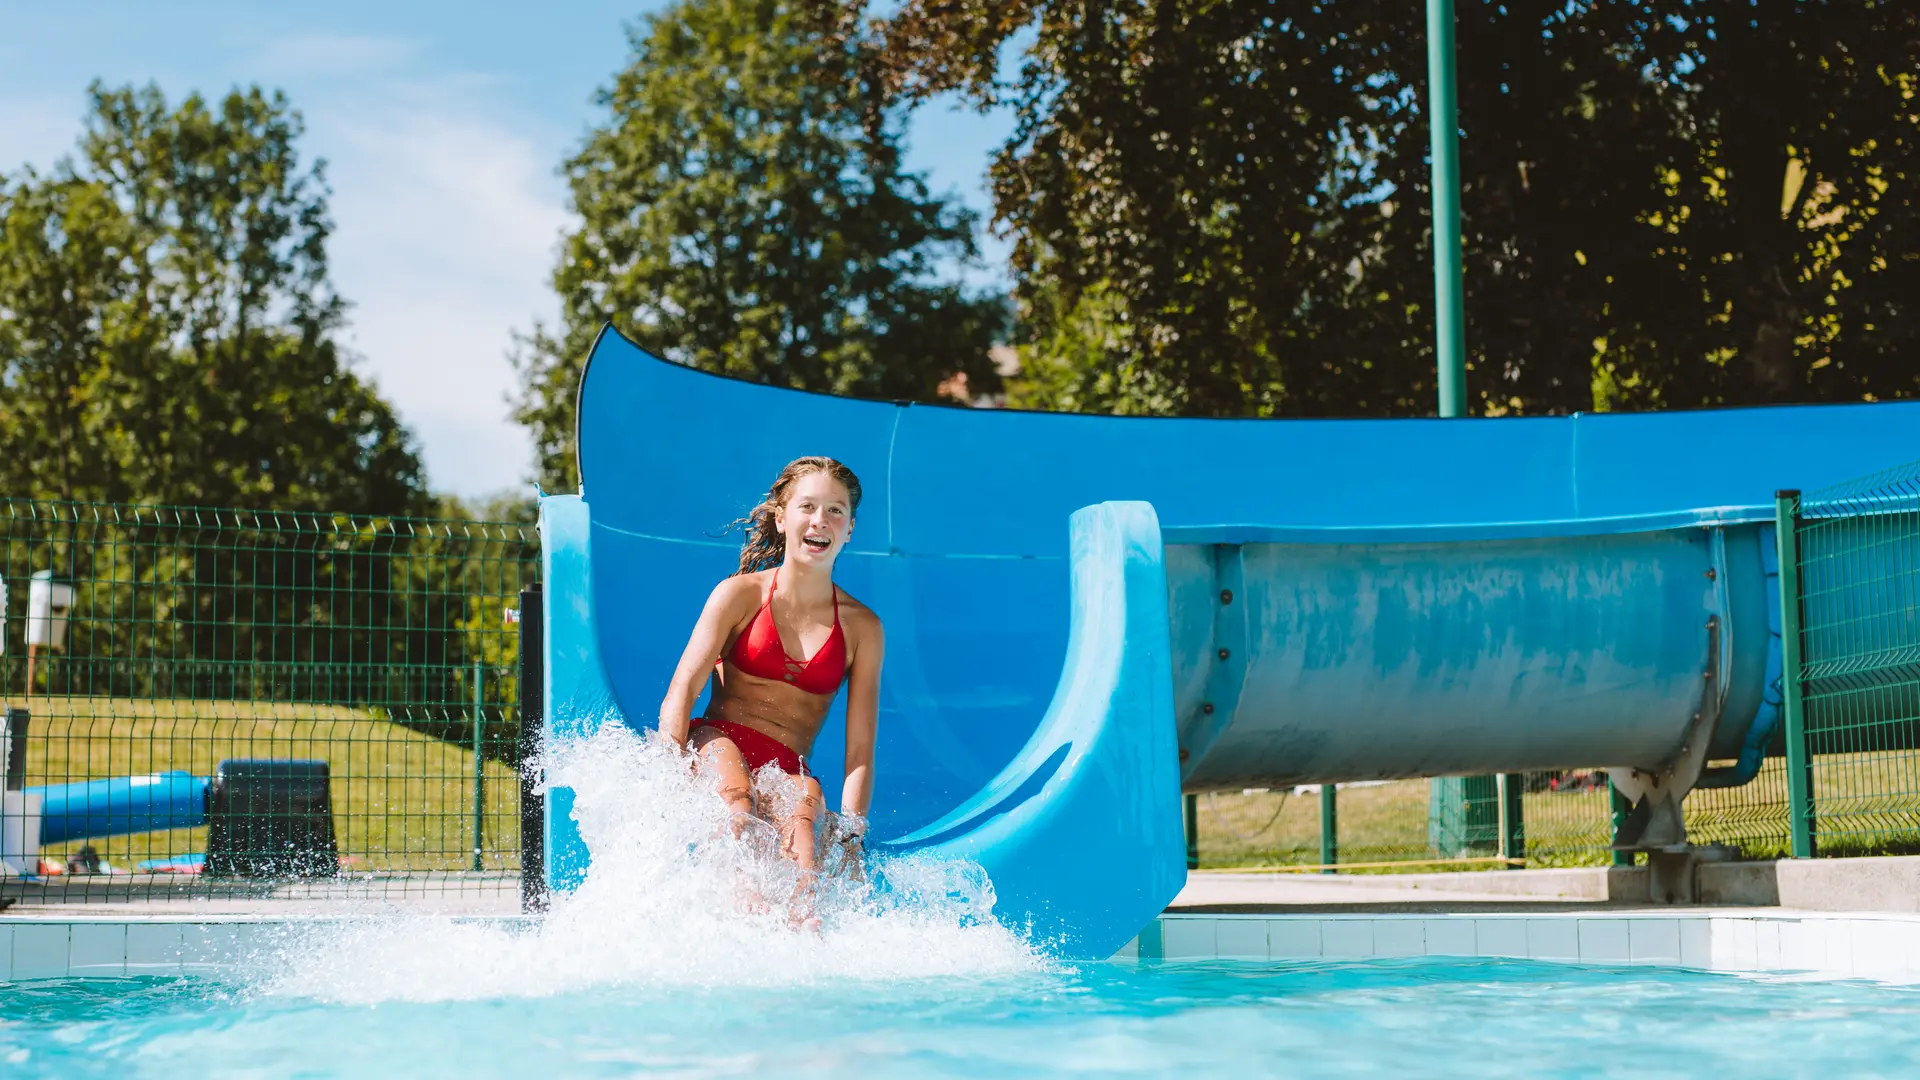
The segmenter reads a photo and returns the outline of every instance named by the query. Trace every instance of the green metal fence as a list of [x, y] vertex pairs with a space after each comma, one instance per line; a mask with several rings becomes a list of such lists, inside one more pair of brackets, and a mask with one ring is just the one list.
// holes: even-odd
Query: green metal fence
[[[1200, 794], [1192, 802], [1197, 830], [1196, 866], [1207, 868], [1240, 867], [1415, 872], [1494, 869], [1504, 866], [1604, 866], [1612, 860], [1611, 790], [1604, 773], [1593, 770], [1555, 770], [1484, 777], [1418, 779], [1339, 785], [1330, 800], [1319, 787]], [[1447, 804], [1439, 815], [1431, 812], [1436, 801]]]
[[[517, 899], [520, 788], [517, 772], [517, 633], [507, 614], [536, 576], [538, 545], [533, 527], [515, 523], [9, 500], [0, 503], [0, 574], [6, 584], [0, 695], [19, 733], [5, 816], [18, 834], [37, 808], [43, 845], [34, 853], [23, 835], [0, 847], [0, 896], [27, 902], [168, 897], [376, 895], [457, 891]], [[123, 778], [75, 803], [75, 783]]]
[[1798, 574], [1783, 576], [1783, 608], [1798, 631], [1799, 668], [1786, 693], [1788, 818], [1793, 855], [1920, 854], [1920, 462], [1802, 496], [1782, 492], [1780, 517], [1793, 525], [1781, 550], [1792, 553]]

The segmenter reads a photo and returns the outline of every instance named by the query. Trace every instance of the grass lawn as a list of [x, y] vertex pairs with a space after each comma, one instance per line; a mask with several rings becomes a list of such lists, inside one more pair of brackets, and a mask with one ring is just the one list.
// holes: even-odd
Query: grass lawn
[[[347, 707], [281, 703], [37, 696], [26, 703], [32, 712], [26, 770], [27, 786], [174, 770], [209, 776], [221, 760], [237, 758], [308, 758], [328, 761], [336, 836], [349, 871], [460, 870], [472, 868], [473, 757], [471, 751]], [[519, 780], [510, 768], [490, 760], [484, 764], [483, 867], [489, 870], [518, 868]], [[93, 848], [117, 867], [129, 868], [140, 860], [205, 851], [205, 827], [96, 839]], [[65, 855], [81, 845], [77, 842], [48, 847], [49, 854]]]
[[[1292, 794], [1274, 792], [1202, 794], [1199, 798], [1200, 866], [1208, 868], [1314, 865], [1320, 863], [1320, 796], [1314, 791]], [[1498, 864], [1482, 862], [1420, 863], [1437, 858], [1428, 841], [1429, 780], [1419, 779], [1337, 789], [1337, 860], [1341, 863], [1409, 862], [1406, 866], [1370, 868], [1370, 872], [1421, 872], [1490, 869]], [[1522, 797], [1530, 865], [1603, 865], [1608, 861], [1609, 805], [1606, 791], [1530, 793]]]
[[[1822, 855], [1920, 854], [1920, 750], [1816, 756], [1813, 767], [1817, 834]], [[1199, 796], [1200, 866], [1206, 868], [1312, 865], [1320, 863], [1320, 800], [1317, 793], [1223, 792]], [[1337, 790], [1338, 862], [1349, 863], [1428, 860], [1437, 858], [1428, 841], [1429, 781], [1421, 779]], [[1683, 806], [1690, 838], [1697, 843], [1723, 842], [1735, 845], [1751, 858], [1780, 858], [1789, 851], [1785, 759], [1769, 758], [1753, 781], [1743, 787], [1694, 790]], [[1529, 792], [1522, 797], [1528, 866], [1599, 866], [1611, 863], [1611, 805], [1605, 787], [1581, 792]], [[1454, 863], [1375, 868], [1372, 872], [1490, 869], [1497, 863]]]

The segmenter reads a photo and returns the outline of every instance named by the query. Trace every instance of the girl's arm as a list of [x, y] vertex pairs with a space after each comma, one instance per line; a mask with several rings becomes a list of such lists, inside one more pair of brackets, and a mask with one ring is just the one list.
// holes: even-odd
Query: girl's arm
[[718, 584], [709, 596], [674, 673], [668, 692], [660, 707], [659, 728], [661, 735], [684, 747], [691, 726], [693, 704], [711, 676], [730, 629], [744, 617], [743, 602], [757, 599], [757, 588], [749, 577], [731, 577]]
[[877, 729], [877, 712], [880, 674], [884, 652], [884, 633], [878, 618], [869, 615], [869, 628], [858, 643], [851, 658], [846, 715], [845, 779], [840, 805], [840, 814], [864, 819], [869, 810], [873, 785], [872, 771]]

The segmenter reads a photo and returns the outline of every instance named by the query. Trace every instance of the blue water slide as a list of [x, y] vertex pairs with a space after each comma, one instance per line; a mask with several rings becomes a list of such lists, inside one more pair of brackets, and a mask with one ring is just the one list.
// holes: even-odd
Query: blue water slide
[[[1045, 769], [1088, 611], [1079, 600], [1086, 574], [1074, 513], [1104, 503], [1146, 502], [1155, 510], [1163, 555], [1171, 705], [1161, 720], [1185, 790], [1586, 765], [1663, 768], [1695, 748], [1719, 783], [1746, 779], [1778, 715], [1778, 613], [1770, 610], [1773, 491], [1831, 484], [1913, 456], [1920, 405], [1905, 403], [1495, 420], [1281, 421], [1085, 417], [855, 401], [740, 383], [661, 361], [611, 331], [597, 340], [581, 386], [578, 439], [582, 494], [544, 499], [549, 736], [566, 737], [611, 718], [650, 725], [704, 596], [735, 564], [739, 537], [726, 533], [791, 457], [824, 452], [860, 474], [865, 496], [837, 574], [887, 625], [873, 822], [878, 838], [960, 845], [1015, 875], [1036, 849], [1010, 860], [1028, 815], [986, 813]], [[575, 880], [587, 860], [556, 791], [547, 836], [555, 885]], [[841, 730], [835, 715], [811, 758], [831, 798], [840, 783]], [[1046, 907], [1049, 898], [1015, 889], [1003, 893], [1015, 916]], [[1047, 780], [1031, 802], [1067, 797]]]
[[1070, 527], [1071, 602], [1067, 650], [1058, 686], [1035, 731], [1012, 761], [974, 795], [941, 819], [876, 847], [882, 853], [914, 852], [971, 859], [983, 866], [994, 886], [999, 910], [1062, 954], [1103, 957], [1117, 950], [1172, 900], [1185, 881], [1185, 850], [1173, 716], [1167, 578], [1161, 529], [1150, 504], [1111, 501], [1075, 512]]
[[120, 835], [156, 830], [197, 827], [206, 823], [206, 793], [209, 780], [184, 771], [158, 773], [26, 788], [24, 793], [41, 797], [41, 844], [48, 845], [72, 840]]

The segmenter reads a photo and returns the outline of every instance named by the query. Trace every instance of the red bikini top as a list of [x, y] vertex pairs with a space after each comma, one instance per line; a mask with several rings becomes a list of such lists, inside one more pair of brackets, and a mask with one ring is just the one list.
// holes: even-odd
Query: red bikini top
[[766, 599], [746, 629], [740, 634], [725, 659], [740, 670], [756, 677], [786, 682], [808, 693], [826, 695], [835, 693], [846, 675], [846, 650], [844, 636], [838, 615], [838, 589], [834, 594], [834, 625], [829, 637], [811, 659], [795, 660], [785, 650], [771, 610], [771, 600], [779, 575], [776, 567]]

